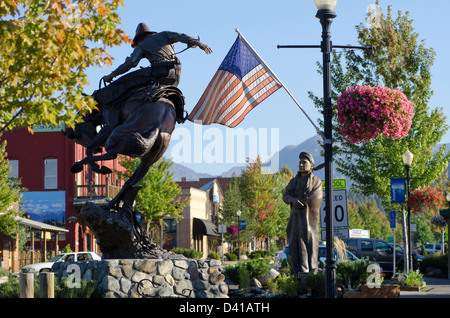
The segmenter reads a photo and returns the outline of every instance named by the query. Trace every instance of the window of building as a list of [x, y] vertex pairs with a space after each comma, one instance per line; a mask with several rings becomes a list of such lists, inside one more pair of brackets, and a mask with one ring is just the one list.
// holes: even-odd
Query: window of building
[[44, 162], [44, 189], [57, 189], [58, 186], [57, 181], [57, 159], [45, 159]]
[[10, 178], [14, 178], [18, 179], [19, 177], [19, 160], [9, 160], [9, 164], [11, 168], [10, 172], [8, 177]]

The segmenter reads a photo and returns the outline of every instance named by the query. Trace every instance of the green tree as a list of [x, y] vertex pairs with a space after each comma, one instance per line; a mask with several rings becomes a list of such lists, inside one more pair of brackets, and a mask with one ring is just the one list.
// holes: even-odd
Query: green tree
[[[233, 226], [239, 226], [238, 221], [237, 211], [241, 211], [240, 219], [246, 221], [246, 229], [240, 232], [240, 238], [242, 242], [252, 242], [255, 234], [256, 225], [257, 221], [249, 216], [249, 212], [247, 207], [243, 201], [239, 184], [239, 178], [234, 175], [232, 178], [227, 190], [224, 194], [223, 203], [220, 209], [220, 223], [224, 224], [228, 227]], [[232, 241], [236, 239], [229, 234], [225, 234], [224, 236], [227, 241]]]
[[247, 159], [247, 165], [246, 169], [242, 171], [239, 184], [242, 198], [248, 209], [250, 218], [256, 220], [257, 224], [255, 231], [256, 237], [262, 238], [267, 236], [270, 237], [275, 235], [276, 231], [275, 212], [276, 213], [273, 189], [275, 185], [274, 179], [272, 175], [263, 173], [262, 170], [263, 165], [258, 155], [256, 160]]
[[293, 173], [287, 166], [282, 165], [281, 169], [273, 175], [274, 183], [273, 192], [274, 196], [275, 208], [274, 220], [275, 224], [275, 236], [279, 238], [286, 238], [286, 229], [290, 214], [290, 205], [287, 204], [282, 200], [285, 189], [291, 178], [295, 177]]
[[54, 125], [62, 123], [72, 126], [81, 116], [95, 107], [93, 99], [83, 96], [83, 89], [88, 83], [85, 70], [93, 66], [110, 65], [112, 59], [107, 52], [106, 48], [131, 41], [125, 33], [116, 27], [121, 21], [116, 12], [118, 6], [123, 4], [123, 0], [98, 1], [66, 0], [3, 0], [0, 5], [0, 37], [2, 41], [0, 48], [0, 128], [30, 127], [37, 124]]
[[15, 219], [15, 216], [20, 214], [12, 209], [12, 204], [17, 202], [18, 203], [21, 197], [19, 184], [19, 180], [14, 180], [9, 178], [10, 168], [8, 160], [5, 157], [5, 152], [6, 142], [3, 142], [0, 146], [0, 233], [11, 236], [18, 232], [18, 223]]
[[[359, 45], [372, 46], [374, 50], [350, 50], [333, 54], [332, 69], [332, 96], [334, 101], [348, 86], [365, 85], [381, 85], [391, 88], [399, 88], [414, 104], [414, 118], [408, 136], [394, 141], [388, 137], [380, 136], [371, 141], [360, 144], [352, 144], [344, 140], [339, 130], [336, 118], [337, 110], [334, 102], [333, 116], [334, 134], [335, 141], [333, 149], [338, 171], [349, 177], [353, 183], [353, 189], [360, 194], [367, 195], [376, 194], [382, 202], [384, 208], [392, 209], [390, 201], [390, 177], [404, 177], [406, 174], [401, 155], [408, 149], [415, 155], [411, 172], [411, 189], [431, 184], [438, 178], [448, 164], [450, 153], [446, 154], [446, 145], [437, 148], [433, 155], [432, 151], [448, 128], [441, 108], [429, 109], [428, 103], [432, 94], [431, 85], [431, 68], [435, 55], [433, 49], [425, 48], [425, 41], [418, 41], [418, 34], [414, 32], [411, 20], [408, 13], [404, 14], [399, 11], [396, 20], [392, 15], [392, 8], [388, 7], [387, 15], [381, 16], [379, 28], [367, 28], [362, 24], [356, 27]], [[318, 108], [322, 108], [322, 100], [309, 92], [310, 97]]]
[[[181, 189], [176, 182], [173, 181], [173, 174], [169, 170], [173, 163], [172, 161], [163, 156], [159, 161], [152, 165], [149, 171], [141, 181], [136, 185], [141, 187], [136, 198], [136, 210], [140, 212], [148, 222], [152, 220], [160, 224], [162, 219], [167, 216], [174, 217], [177, 221], [182, 217], [181, 213], [188, 204], [187, 200], [181, 198]], [[121, 155], [120, 165], [124, 167], [127, 171], [123, 172], [117, 171], [120, 178], [125, 180], [128, 179], [140, 163], [140, 158], [132, 159]]]
[[387, 218], [383, 212], [378, 208], [376, 202], [372, 200], [367, 200], [357, 205], [355, 202], [350, 200], [348, 203], [349, 223], [349, 227], [355, 229], [362, 229], [370, 231], [370, 237], [375, 238], [381, 238], [387, 240], [387, 236], [392, 236], [392, 231], [390, 228], [390, 224]]

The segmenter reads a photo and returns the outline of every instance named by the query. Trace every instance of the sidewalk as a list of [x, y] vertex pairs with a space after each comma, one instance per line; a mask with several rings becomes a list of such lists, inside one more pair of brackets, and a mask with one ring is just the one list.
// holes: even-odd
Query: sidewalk
[[400, 291], [400, 298], [450, 298], [450, 279], [428, 277], [424, 277], [425, 283], [426, 281], [426, 286], [420, 291]]

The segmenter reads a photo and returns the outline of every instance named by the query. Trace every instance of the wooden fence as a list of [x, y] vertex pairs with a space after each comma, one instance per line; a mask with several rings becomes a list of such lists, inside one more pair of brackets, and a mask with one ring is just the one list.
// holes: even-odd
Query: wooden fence
[[[44, 254], [42, 251], [38, 250], [33, 253], [30, 251], [24, 251], [20, 253], [19, 254], [19, 260], [20, 268], [27, 265], [44, 262]], [[55, 251], [48, 251], [47, 254], [47, 261], [53, 257], [57, 255]]]

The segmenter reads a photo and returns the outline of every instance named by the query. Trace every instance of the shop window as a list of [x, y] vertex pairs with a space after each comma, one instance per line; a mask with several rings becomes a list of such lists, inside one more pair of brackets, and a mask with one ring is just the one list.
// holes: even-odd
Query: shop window
[[44, 189], [48, 189], [49, 190], [58, 188], [57, 179], [57, 168], [58, 164], [57, 163], [57, 159], [45, 159], [44, 162]]
[[10, 172], [9, 173], [9, 178], [13, 178], [18, 179], [19, 177], [19, 160], [9, 160], [9, 164], [11, 168]]

